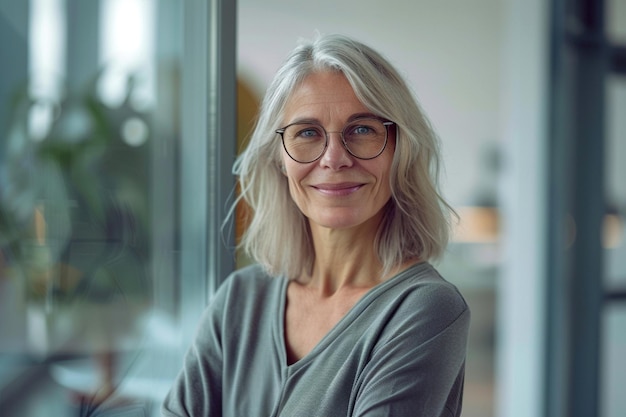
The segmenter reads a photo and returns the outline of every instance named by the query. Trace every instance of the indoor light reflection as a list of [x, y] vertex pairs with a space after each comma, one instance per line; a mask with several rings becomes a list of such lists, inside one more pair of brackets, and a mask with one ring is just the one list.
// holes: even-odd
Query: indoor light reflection
[[112, 107], [118, 107], [126, 97], [128, 77], [139, 75], [136, 87], [133, 92], [132, 103], [138, 110], [146, 110], [155, 100], [153, 87], [155, 70], [153, 61], [154, 53], [154, 28], [155, 6], [153, 0], [105, 0], [101, 2], [100, 64], [104, 69], [99, 87], [99, 93], [103, 102]]
[[53, 103], [60, 100], [66, 70], [65, 66], [66, 58], [65, 44], [66, 44], [65, 0], [30, 0], [29, 49], [29, 95], [36, 103], [31, 107], [28, 117], [28, 129], [32, 138], [36, 140], [41, 140], [46, 136], [53, 122], [55, 108]]

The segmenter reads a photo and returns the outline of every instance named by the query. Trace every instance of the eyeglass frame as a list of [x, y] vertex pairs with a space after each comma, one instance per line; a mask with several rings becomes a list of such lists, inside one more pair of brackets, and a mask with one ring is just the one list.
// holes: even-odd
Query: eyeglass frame
[[[281, 136], [281, 141], [284, 149], [288, 156], [297, 163], [306, 164], [315, 162], [321, 158], [327, 150], [329, 142], [329, 134], [333, 133], [337, 133], [340, 135], [342, 145], [349, 154], [354, 157], [361, 160], [368, 160], [375, 159], [383, 153], [387, 146], [389, 135], [389, 127], [397, 124], [395, 122], [379, 117], [361, 117], [348, 122], [341, 131], [327, 131], [321, 123], [313, 122], [294, 122], [276, 130], [275, 133]], [[384, 143], [380, 151], [374, 156], [365, 158], [357, 156], [350, 150], [345, 141], [344, 134], [346, 128], [360, 120], [377, 120], [381, 122], [385, 128], [385, 138]], [[325, 135], [325, 143], [323, 149], [317, 157], [309, 161], [299, 161], [292, 156], [287, 149], [285, 142], [284, 134], [287, 128], [299, 124], [308, 124], [320, 127]]]

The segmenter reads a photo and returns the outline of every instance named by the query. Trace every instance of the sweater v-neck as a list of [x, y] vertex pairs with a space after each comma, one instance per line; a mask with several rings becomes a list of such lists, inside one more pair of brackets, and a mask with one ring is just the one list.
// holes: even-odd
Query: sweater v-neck
[[278, 289], [279, 295], [280, 303], [275, 315], [274, 326], [274, 340], [283, 372], [290, 374], [305, 366], [328, 347], [328, 346], [359, 317], [361, 312], [369, 305], [382, 293], [401, 282], [407, 274], [415, 275], [422, 270], [429, 267], [429, 262], [419, 262], [405, 269], [388, 279], [373, 287], [362, 296], [348, 311], [320, 340], [308, 353], [298, 360], [288, 365], [284, 324], [286, 311], [287, 297], [287, 288], [290, 280], [282, 279]]

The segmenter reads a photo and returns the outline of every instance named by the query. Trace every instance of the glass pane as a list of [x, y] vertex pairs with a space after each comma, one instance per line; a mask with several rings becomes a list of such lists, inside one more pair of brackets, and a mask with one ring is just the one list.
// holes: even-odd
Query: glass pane
[[176, 320], [177, 302], [177, 208], [179, 203], [177, 163], [180, 68], [182, 43], [180, 3], [151, 0], [33, 0], [4, 2], [0, 6], [0, 43], [3, 76], [0, 80], [0, 292], [0, 406], [3, 416], [93, 415], [94, 410], [136, 415], [156, 415], [158, 405], [180, 365]]
[[626, 177], [626, 142], [624, 138], [626, 134], [626, 120], [623, 116], [626, 112], [626, 77], [613, 76], [608, 78], [607, 87], [607, 108], [606, 155], [605, 169], [607, 201], [607, 212], [605, 216], [603, 241], [605, 249], [605, 265], [606, 283], [609, 290], [620, 289], [626, 289], [626, 189], [623, 184]]
[[622, 303], [608, 306], [605, 311], [603, 323], [604, 338], [603, 339], [602, 373], [601, 385], [602, 401], [601, 405], [603, 417], [622, 417], [626, 408], [626, 398], [624, 395], [624, 386], [626, 386], [626, 361], [624, 357], [624, 352], [626, 352], [626, 304]]
[[606, 9], [607, 35], [611, 41], [617, 44], [626, 45], [626, 3], [622, 0], [608, 0], [606, 3]]

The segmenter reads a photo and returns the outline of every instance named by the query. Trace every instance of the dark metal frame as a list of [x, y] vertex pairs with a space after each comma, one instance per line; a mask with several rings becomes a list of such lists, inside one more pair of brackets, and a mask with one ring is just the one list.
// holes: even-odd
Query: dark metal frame
[[[296, 162], [303, 164], [306, 164], [314, 162], [320, 159], [324, 154], [328, 147], [329, 139], [329, 133], [339, 133], [341, 137], [341, 142], [344, 148], [349, 154], [358, 159], [365, 160], [375, 159], [383, 153], [388, 143], [389, 131], [389, 127], [395, 125], [394, 122], [378, 118], [368, 117], [356, 119], [344, 126], [341, 132], [328, 132], [320, 123], [308, 123], [300, 122], [292, 123], [275, 131], [275, 132], [281, 136], [283, 148], [289, 157]], [[324, 133], [325, 141], [323, 149], [318, 156], [311, 160], [307, 161], [301, 161], [293, 157], [288, 151], [284, 136], [285, 130], [294, 125], [308, 125], [319, 128]], [[375, 120], [381, 122], [385, 129], [385, 136], [383, 145], [379, 151], [374, 156], [368, 157], [360, 157], [353, 153], [349, 148], [345, 138], [345, 133], [348, 128], [353, 127], [361, 120]]]
[[180, 236], [181, 253], [179, 283], [180, 299], [179, 320], [183, 327], [183, 343], [188, 345], [195, 332], [195, 324], [218, 286], [235, 267], [234, 227], [222, 227], [235, 186], [232, 168], [236, 153], [236, 18], [237, 2], [226, 0], [189, 0], [184, 3], [184, 41], [182, 103], [181, 179]]
[[[601, 240], [602, 221], [605, 213], [604, 174], [605, 130], [604, 126], [606, 77], [612, 72], [626, 73], [626, 48], [611, 46], [605, 35], [605, 5], [603, 0], [553, 0], [551, 14], [549, 147], [548, 227], [547, 304], [546, 389], [543, 415], [553, 417], [584, 417], [600, 415], [600, 372], [602, 313], [607, 302], [624, 301], [626, 292], [609, 292], [605, 290]], [[574, 225], [575, 229], [566, 232], [566, 224]]]

